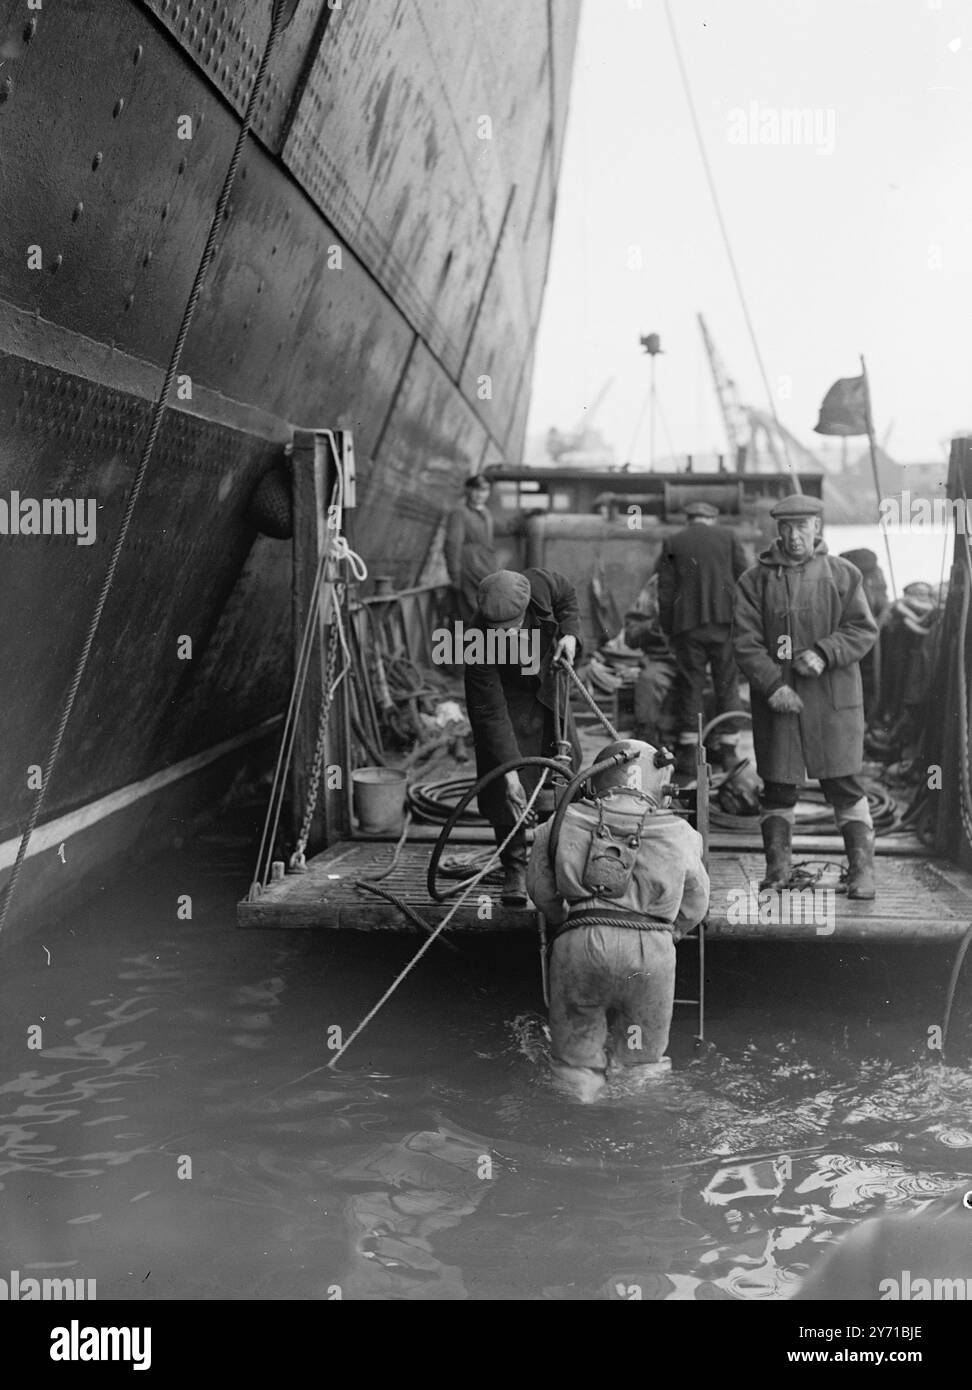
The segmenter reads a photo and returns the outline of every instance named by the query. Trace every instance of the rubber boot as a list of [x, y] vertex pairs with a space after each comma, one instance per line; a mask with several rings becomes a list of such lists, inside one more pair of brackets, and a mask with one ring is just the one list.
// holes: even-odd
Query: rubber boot
[[[504, 871], [503, 886], [501, 892], [501, 904], [513, 907], [526, 907], [528, 903], [526, 884], [526, 869], [528, 858], [525, 832], [521, 830], [503, 852], [500, 861]], [[510, 826], [504, 829], [498, 827], [495, 832], [498, 846], [509, 835]]]
[[780, 889], [788, 886], [792, 873], [792, 859], [791, 855], [792, 835], [792, 824], [787, 818], [777, 815], [768, 815], [762, 822], [761, 826], [766, 860], [766, 876], [760, 883], [760, 889]]
[[876, 897], [874, 869], [874, 831], [861, 821], [849, 821], [843, 825], [842, 831], [849, 867], [847, 882], [847, 895], [849, 899], [872, 900]]

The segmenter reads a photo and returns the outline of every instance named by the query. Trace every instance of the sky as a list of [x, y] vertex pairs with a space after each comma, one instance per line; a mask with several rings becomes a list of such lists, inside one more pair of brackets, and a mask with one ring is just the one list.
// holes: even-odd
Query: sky
[[[972, 426], [972, 0], [672, 0], [672, 10], [712, 170], [777, 412], [794, 435], [816, 450], [829, 447], [813, 430], [822, 396], [836, 378], [860, 374], [860, 353], [866, 355], [877, 435], [899, 463], [941, 460], [950, 435]], [[632, 437], [648, 391], [649, 361], [638, 344], [643, 333], [659, 333], [664, 354], [657, 359], [657, 456], [725, 451], [724, 433], [696, 315], [701, 311], [743, 402], [767, 410], [768, 400], [718, 227], [661, 0], [584, 0], [548, 281], [537, 345], [529, 434], [576, 428], [586, 417], [603, 385], [614, 378], [594, 421], [623, 461], [648, 464], [649, 430], [646, 416], [632, 452]], [[783, 140], [786, 111], [811, 111], [812, 121]]]

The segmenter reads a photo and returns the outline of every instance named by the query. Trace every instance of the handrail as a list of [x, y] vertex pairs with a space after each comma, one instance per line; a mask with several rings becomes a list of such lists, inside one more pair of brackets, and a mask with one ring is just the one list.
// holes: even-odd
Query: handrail
[[450, 587], [448, 580], [437, 583], [417, 586], [384, 594], [370, 596], [358, 599], [358, 605], [363, 606], [385, 602], [393, 602], [403, 598], [410, 597], [433, 592]]

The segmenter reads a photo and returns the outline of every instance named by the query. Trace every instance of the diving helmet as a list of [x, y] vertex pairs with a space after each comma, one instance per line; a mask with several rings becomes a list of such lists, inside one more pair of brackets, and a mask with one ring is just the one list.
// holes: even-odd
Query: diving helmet
[[659, 807], [667, 803], [666, 794], [669, 790], [670, 772], [674, 759], [667, 750], [660, 750], [645, 742], [629, 739], [611, 743], [598, 754], [597, 763], [611, 757], [624, 758], [616, 766], [606, 769], [591, 779], [591, 788], [594, 796], [602, 796], [611, 791], [628, 789], [649, 796]]

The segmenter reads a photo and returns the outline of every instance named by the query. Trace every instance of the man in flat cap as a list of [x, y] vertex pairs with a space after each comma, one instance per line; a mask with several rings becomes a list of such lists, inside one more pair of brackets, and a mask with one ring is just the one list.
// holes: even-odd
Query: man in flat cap
[[[660, 625], [670, 639], [676, 662], [677, 772], [689, 776], [695, 768], [699, 716], [702, 711], [707, 667], [711, 667], [718, 714], [741, 709], [731, 638], [731, 626], [734, 584], [747, 566], [744, 550], [732, 532], [717, 525], [718, 509], [704, 501], [695, 501], [684, 507], [689, 525], [664, 543], [657, 570]], [[725, 769], [736, 764], [735, 747], [739, 735], [723, 725], [715, 741], [717, 756]]]
[[489, 478], [483, 475], [476, 475], [467, 479], [464, 485], [465, 498], [463, 503], [452, 510], [448, 516], [444, 546], [444, 555], [453, 590], [453, 603], [456, 617], [467, 624], [475, 609], [478, 587], [482, 579], [497, 569], [497, 559], [494, 549], [493, 519], [488, 508], [491, 486]]
[[756, 764], [764, 785], [761, 820], [768, 874], [760, 887], [786, 887], [792, 872], [791, 851], [794, 810], [805, 773], [818, 779], [844, 838], [849, 862], [848, 897], [860, 899], [874, 898], [873, 830], [866, 792], [860, 780], [863, 757], [864, 716], [860, 659], [872, 648], [878, 632], [865, 595], [860, 571], [846, 560], [829, 554], [821, 535], [823, 505], [818, 499], [797, 493], [783, 499], [771, 509], [780, 535], [738, 582], [735, 593], [733, 638], [737, 665], [750, 682]]
[[[520, 641], [507, 643], [507, 654], [499, 651], [501, 643], [483, 641], [484, 660], [465, 664], [465, 694], [476, 754], [477, 778], [520, 756], [555, 756], [558, 679], [554, 663], [562, 658], [572, 665], [581, 646], [581, 627], [577, 597], [572, 583], [556, 572], [531, 568], [522, 573], [500, 570], [484, 579], [478, 588], [478, 607], [466, 633], [483, 632], [484, 638], [500, 630], [519, 635]], [[480, 813], [493, 824], [497, 846], [506, 838], [541, 776], [543, 769], [527, 768], [496, 780], [478, 797]], [[502, 901], [509, 905], [527, 905], [525, 875], [528, 855], [524, 827], [501, 855], [504, 874]], [[562, 737], [571, 741], [573, 771], [581, 768], [577, 735], [569, 710]], [[515, 655], [528, 661], [508, 659]]]

